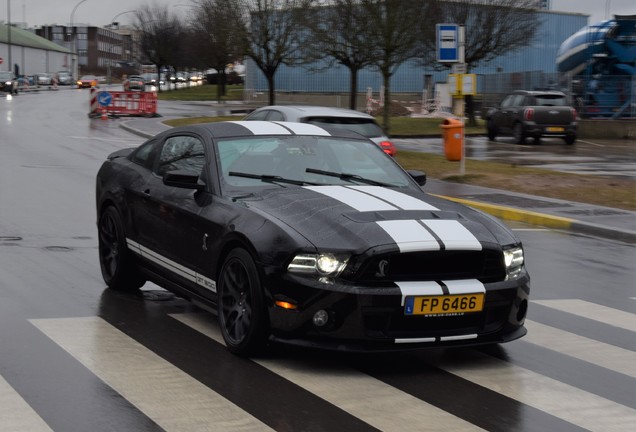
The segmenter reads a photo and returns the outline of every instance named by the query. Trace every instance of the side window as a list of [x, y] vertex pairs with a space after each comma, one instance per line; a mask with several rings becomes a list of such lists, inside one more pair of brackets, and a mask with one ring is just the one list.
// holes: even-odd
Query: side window
[[132, 155], [131, 160], [135, 163], [146, 167], [151, 168], [151, 158], [156, 142], [155, 140], [151, 140], [141, 145]]
[[275, 111], [272, 110], [267, 118], [268, 121], [283, 121], [285, 120], [284, 116], [281, 112]]
[[513, 101], [512, 106], [523, 106], [524, 98], [525, 100], [525, 95], [516, 95]]
[[156, 171], [159, 176], [169, 171], [180, 170], [185, 170], [197, 175], [201, 175], [205, 162], [205, 157], [203, 144], [199, 138], [191, 136], [184, 135], [182, 136], [173, 136], [167, 139], [162, 146]]
[[247, 116], [246, 120], [265, 120], [270, 111], [268, 110], [265, 110], [254, 113], [252, 113], [248, 116]]
[[507, 95], [509, 96], [505, 97], [501, 104], [502, 109], [503, 108], [506, 108], [511, 106], [515, 95]]

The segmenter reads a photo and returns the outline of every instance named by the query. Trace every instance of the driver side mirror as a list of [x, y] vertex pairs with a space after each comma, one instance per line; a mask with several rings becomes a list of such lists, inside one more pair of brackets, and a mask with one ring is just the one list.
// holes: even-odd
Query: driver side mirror
[[425, 185], [427, 181], [427, 177], [425, 173], [420, 171], [414, 170], [407, 170], [407, 173], [416, 181], [418, 185], [423, 186]]

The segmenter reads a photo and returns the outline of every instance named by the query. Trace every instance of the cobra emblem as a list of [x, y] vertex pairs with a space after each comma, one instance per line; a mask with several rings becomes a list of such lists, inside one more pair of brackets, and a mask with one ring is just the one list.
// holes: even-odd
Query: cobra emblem
[[386, 272], [388, 271], [389, 261], [384, 259], [378, 263], [378, 272], [376, 273], [376, 277], [385, 277], [387, 276]]

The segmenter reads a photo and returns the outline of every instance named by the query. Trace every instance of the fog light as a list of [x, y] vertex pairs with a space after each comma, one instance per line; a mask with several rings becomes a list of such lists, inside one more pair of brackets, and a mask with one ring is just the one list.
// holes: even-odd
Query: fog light
[[326, 325], [329, 319], [329, 315], [327, 311], [323, 310], [319, 310], [314, 314], [313, 319], [313, 324], [318, 327], [322, 327]]

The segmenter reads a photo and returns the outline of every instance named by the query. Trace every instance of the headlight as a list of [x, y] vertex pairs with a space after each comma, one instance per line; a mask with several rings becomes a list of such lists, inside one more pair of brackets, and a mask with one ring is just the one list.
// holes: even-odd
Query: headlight
[[288, 271], [295, 273], [306, 273], [332, 277], [338, 276], [345, 268], [348, 260], [348, 256], [328, 253], [323, 253], [319, 254], [297, 254], [288, 266]]
[[503, 251], [504, 258], [504, 262], [506, 269], [507, 274], [510, 276], [515, 276], [519, 274], [524, 263], [524, 256], [522, 247], [517, 247], [511, 248]]

